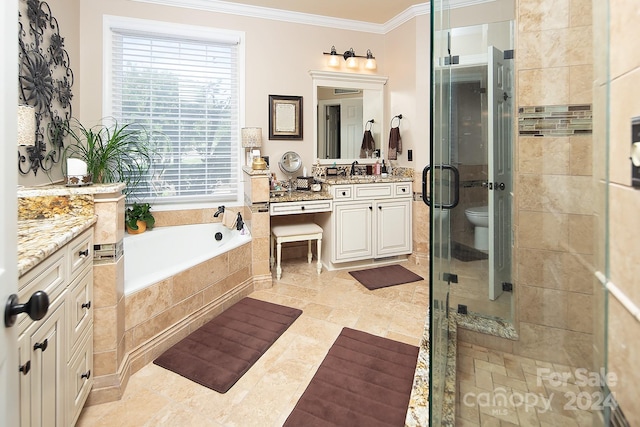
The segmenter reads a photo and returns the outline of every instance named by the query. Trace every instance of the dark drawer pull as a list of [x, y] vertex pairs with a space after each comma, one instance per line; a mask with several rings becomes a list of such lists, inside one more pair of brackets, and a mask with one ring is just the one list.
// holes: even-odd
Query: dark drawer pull
[[406, 192], [406, 188], [402, 188], [401, 190], [403, 193]]
[[378, 209], [381, 210], [382, 210], [382, 206], [378, 206]]
[[305, 206], [301, 206], [301, 210], [305, 210]]
[[29, 373], [31, 365], [30, 361], [27, 361], [23, 366], [22, 364], [19, 368], [19, 371], [22, 372], [23, 375], [27, 375]]
[[342, 193], [342, 196], [346, 196], [346, 192], [344, 190]]
[[34, 351], [39, 349], [43, 352], [47, 349], [48, 345], [48, 339], [45, 339], [42, 343], [38, 343], [34, 344]]
[[91, 370], [89, 370], [85, 373], [81, 374], [81, 379], [89, 379], [91, 375]]
[[89, 253], [89, 249], [86, 249], [82, 251], [77, 252], [80, 258], [84, 258], [88, 257]]
[[82, 304], [81, 307], [81, 308], [86, 309], [90, 309], [91, 305], [91, 301]]
[[372, 210], [372, 206], [369, 206], [369, 209]]

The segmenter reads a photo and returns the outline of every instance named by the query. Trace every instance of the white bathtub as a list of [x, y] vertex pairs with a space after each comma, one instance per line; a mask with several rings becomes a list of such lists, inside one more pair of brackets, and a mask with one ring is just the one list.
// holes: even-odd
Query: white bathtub
[[[125, 235], [124, 240], [125, 273], [124, 286], [125, 296], [173, 276], [193, 266], [231, 250], [251, 241], [251, 236], [246, 227], [242, 232], [228, 229], [220, 223], [211, 223], [165, 227], [158, 227], [138, 235]], [[215, 235], [219, 231], [224, 237], [219, 241], [215, 240]]]

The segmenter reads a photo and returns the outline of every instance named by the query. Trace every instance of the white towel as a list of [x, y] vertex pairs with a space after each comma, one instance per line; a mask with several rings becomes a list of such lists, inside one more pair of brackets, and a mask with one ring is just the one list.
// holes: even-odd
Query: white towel
[[237, 219], [237, 213], [231, 210], [227, 209], [224, 210], [222, 221], [223, 225], [230, 229], [234, 229], [236, 225]]

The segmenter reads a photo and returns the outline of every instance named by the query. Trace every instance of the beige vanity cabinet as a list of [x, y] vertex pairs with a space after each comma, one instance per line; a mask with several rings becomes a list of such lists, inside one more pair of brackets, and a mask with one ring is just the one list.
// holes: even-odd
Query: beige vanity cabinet
[[333, 186], [331, 190], [334, 198], [334, 208], [331, 217], [332, 244], [331, 253], [331, 263], [337, 263], [380, 258], [410, 254], [412, 250], [411, 227], [412, 216], [410, 182], [388, 182], [384, 183], [350, 184]]
[[20, 426], [70, 426], [75, 424], [93, 383], [91, 374], [93, 358], [93, 318], [91, 302], [93, 297], [93, 229], [91, 228], [54, 253], [20, 278], [18, 296], [21, 303], [26, 302], [35, 291], [42, 290], [49, 294], [50, 304], [46, 317], [36, 322], [21, 314], [18, 323], [18, 332], [20, 391]]

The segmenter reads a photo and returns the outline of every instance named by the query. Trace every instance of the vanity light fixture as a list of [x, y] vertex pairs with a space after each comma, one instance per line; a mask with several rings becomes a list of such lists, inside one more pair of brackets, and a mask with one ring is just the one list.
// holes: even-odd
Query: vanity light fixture
[[[365, 68], [369, 70], [375, 70], [377, 67], [376, 61], [370, 49], [367, 50], [366, 56], [356, 55], [354, 50], [355, 49], [351, 48], [343, 53], [342, 56], [346, 62], [346, 67], [352, 69], [358, 68], [359, 66], [358, 58], [366, 58]], [[330, 52], [323, 52], [324, 55], [329, 55], [328, 66], [335, 68], [340, 68], [340, 63], [339, 56], [336, 50], [335, 46], [332, 46]]]

